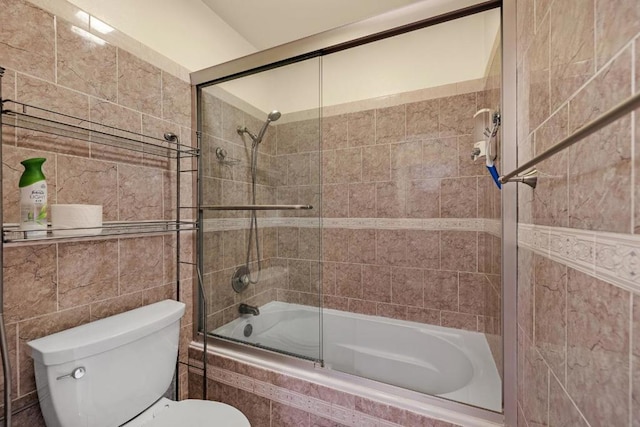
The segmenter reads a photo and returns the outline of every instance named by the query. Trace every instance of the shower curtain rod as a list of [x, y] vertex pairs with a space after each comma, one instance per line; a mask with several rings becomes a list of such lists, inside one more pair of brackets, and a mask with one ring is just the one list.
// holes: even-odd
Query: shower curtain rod
[[572, 134], [554, 145], [547, 150], [528, 161], [514, 170], [500, 177], [499, 179], [501, 183], [514, 182], [522, 182], [523, 176], [516, 176], [523, 172], [528, 171], [539, 163], [571, 146], [581, 140], [600, 130], [625, 115], [640, 107], [640, 92], [622, 102], [604, 113], [600, 116], [581, 127]]

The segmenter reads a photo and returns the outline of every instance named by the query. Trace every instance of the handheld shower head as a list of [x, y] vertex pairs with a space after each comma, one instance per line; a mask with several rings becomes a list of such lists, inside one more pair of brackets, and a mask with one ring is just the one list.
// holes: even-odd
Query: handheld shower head
[[281, 116], [281, 113], [277, 110], [273, 110], [273, 111], [269, 113], [267, 118], [269, 122], [277, 121]]
[[281, 114], [278, 110], [274, 110], [268, 114], [267, 119], [263, 125], [263, 126], [260, 131], [257, 138], [255, 139], [256, 143], [257, 144], [261, 143], [265, 133], [270, 123], [276, 121], [281, 118]]

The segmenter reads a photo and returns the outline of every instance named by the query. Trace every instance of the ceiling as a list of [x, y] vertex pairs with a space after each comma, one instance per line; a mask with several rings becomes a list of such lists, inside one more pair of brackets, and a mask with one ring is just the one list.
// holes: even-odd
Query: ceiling
[[421, 0], [387, 0], [381, 1], [365, 0], [235, 0], [201, 0], [205, 4], [250, 43], [259, 50], [265, 49], [374, 16], [390, 10], [420, 1]]

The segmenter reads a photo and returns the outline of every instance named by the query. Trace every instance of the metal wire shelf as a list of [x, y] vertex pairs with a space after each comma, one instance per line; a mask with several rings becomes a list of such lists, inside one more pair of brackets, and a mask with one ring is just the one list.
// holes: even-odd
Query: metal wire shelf
[[2, 121], [3, 125], [55, 135], [128, 150], [165, 158], [189, 157], [198, 155], [198, 149], [171, 141], [125, 130], [80, 118], [56, 112], [31, 105], [14, 101], [6, 98], [2, 103], [2, 114], [6, 119]]
[[97, 239], [111, 237], [157, 234], [165, 234], [180, 231], [194, 231], [198, 229], [197, 222], [185, 221], [179, 222], [168, 220], [166, 221], [130, 221], [106, 222], [100, 227], [79, 228], [67, 229], [55, 229], [48, 225], [46, 232], [46, 236], [30, 237], [28, 233], [33, 233], [33, 230], [21, 230], [18, 224], [4, 224], [2, 230], [3, 243], [42, 243], [43, 241], [80, 240]]

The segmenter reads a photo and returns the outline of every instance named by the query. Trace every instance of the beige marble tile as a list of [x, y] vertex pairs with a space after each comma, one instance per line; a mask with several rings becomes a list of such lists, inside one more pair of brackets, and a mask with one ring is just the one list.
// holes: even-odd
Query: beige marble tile
[[485, 314], [486, 310], [487, 302], [484, 295], [484, 291], [486, 286], [486, 277], [484, 274], [468, 273], [461, 273], [459, 275], [459, 311], [465, 313], [480, 315]]
[[273, 402], [271, 405], [271, 423], [277, 425], [285, 426], [289, 425], [293, 426], [308, 427], [310, 426], [310, 413], [303, 410], [279, 403]]
[[551, 111], [555, 110], [571, 96], [595, 72], [594, 23], [594, 0], [567, 0], [552, 3], [549, 16], [550, 22], [550, 53]]
[[441, 180], [441, 217], [446, 218], [476, 218], [478, 214], [477, 206], [478, 202], [477, 177], [466, 177], [468, 178], [445, 179]]
[[105, 42], [94, 35], [90, 35], [84, 30], [67, 22], [57, 19], [57, 80], [59, 84], [104, 100], [116, 102], [118, 98], [118, 90], [117, 51], [116, 47]]
[[[2, 99], [9, 99], [16, 100], [16, 74], [14, 70], [5, 69], [4, 74], [0, 81], [2, 92]], [[13, 126], [15, 123], [15, 119], [4, 115], [3, 120], [5, 124], [2, 129], [2, 144], [14, 146], [16, 145], [16, 137], [17, 129]], [[11, 126], [7, 126], [10, 122], [13, 125]], [[5, 108], [9, 105], [8, 103]]]
[[162, 172], [157, 170], [126, 165], [118, 165], [118, 194], [119, 220], [146, 220], [161, 219], [164, 217], [163, 206], [163, 177]]
[[310, 157], [309, 153], [304, 153], [302, 154], [294, 154], [287, 157], [288, 166], [287, 169], [287, 182], [296, 185], [308, 185], [310, 182]]
[[536, 30], [539, 25], [543, 22], [543, 20], [549, 11], [549, 9], [553, 0], [535, 0], [535, 12]]
[[407, 234], [405, 230], [390, 230], [378, 229], [376, 232], [376, 263], [382, 265], [403, 266], [406, 261], [407, 239]]
[[536, 350], [535, 346], [528, 340], [524, 345], [524, 383], [523, 408], [525, 417], [529, 425], [542, 426], [548, 425], [548, 417], [549, 395], [548, 391], [549, 377], [549, 371], [543, 359]]
[[423, 174], [425, 178], [438, 177], [442, 178], [455, 177], [459, 176], [458, 172], [459, 164], [458, 160], [459, 156], [457, 138], [454, 137], [429, 140], [423, 142], [422, 167]]
[[119, 242], [119, 251], [118, 255], [119, 267], [119, 294], [121, 295], [157, 286], [162, 285], [164, 281], [163, 275], [164, 247], [162, 236], [121, 239]]
[[362, 148], [351, 148], [353, 149], [336, 150], [335, 155], [335, 159], [334, 174], [336, 183], [348, 183], [361, 182], [362, 178]]
[[525, 73], [528, 73], [527, 82], [529, 86], [528, 92], [529, 96], [528, 108], [529, 116], [529, 132], [535, 130], [549, 115], [550, 111], [550, 66], [549, 43], [549, 36], [550, 32], [549, 19], [545, 19], [539, 24], [534, 38], [525, 58]]
[[412, 218], [440, 218], [440, 179], [429, 179], [427, 180], [420, 180], [410, 181], [408, 185], [406, 199], [406, 216]]
[[390, 156], [391, 162], [391, 179], [398, 182], [404, 183], [413, 180], [425, 178], [425, 171], [426, 167], [423, 163], [422, 145], [421, 141], [413, 141], [397, 144], [392, 144]]
[[391, 303], [408, 306], [424, 307], [424, 285], [423, 287], [424, 277], [423, 270], [416, 268], [392, 268], [391, 277]]
[[278, 229], [278, 256], [282, 258], [298, 258], [299, 246], [298, 247], [299, 239], [299, 229], [296, 227], [282, 227]]
[[458, 312], [458, 273], [450, 271], [429, 270], [425, 270], [424, 279], [424, 306], [428, 308]]
[[529, 339], [533, 339], [533, 316], [534, 304], [533, 299], [534, 273], [533, 252], [527, 249], [519, 248], [518, 253], [518, 323]]
[[596, 47], [597, 69], [602, 68], [607, 61], [612, 57], [640, 32], [640, 5], [634, 0], [611, 0], [607, 1], [596, 1], [595, 5], [596, 29], [595, 33], [596, 37]]
[[[325, 218], [349, 217], [349, 192], [344, 190], [344, 186], [340, 185], [323, 185], [323, 193], [322, 216]], [[354, 186], [363, 185], [369, 185], [367, 184], [354, 184]]]
[[39, 317], [20, 322], [18, 326], [18, 343], [20, 373], [19, 377], [20, 381], [18, 385], [21, 394], [23, 395], [36, 390], [32, 359], [30, 357], [30, 351], [27, 346], [26, 342], [87, 323], [90, 319], [90, 314], [89, 305], [75, 308], [68, 310], [47, 314], [42, 311], [38, 312]]
[[114, 240], [106, 241], [58, 244], [58, 302], [60, 310], [83, 305], [113, 297], [118, 296], [118, 243]]
[[[18, 101], [44, 109], [76, 117], [81, 120], [76, 120], [34, 109], [28, 109], [28, 113], [45, 119], [54, 120], [73, 125], [87, 126], [83, 121], [89, 118], [89, 100], [87, 96], [41, 80], [18, 74], [16, 88], [16, 96]], [[21, 129], [17, 131], [17, 145], [27, 148], [42, 149], [49, 151], [89, 157], [89, 143], [78, 139]]]
[[[162, 117], [167, 120], [185, 127], [192, 127], [192, 103], [191, 88], [189, 84], [174, 76], [163, 71], [162, 74]], [[219, 116], [215, 113], [220, 110], [215, 107], [218, 104], [214, 101], [213, 109], [208, 111], [207, 115], [214, 121], [206, 120], [207, 125], [205, 128], [214, 136], [221, 136], [220, 125], [215, 119]]]
[[388, 181], [391, 177], [390, 154], [390, 145], [386, 144], [369, 147], [364, 147], [362, 153], [362, 179], [364, 182], [383, 181]]
[[478, 330], [477, 325], [477, 316], [471, 314], [445, 311], [441, 311], [441, 326], [446, 327], [471, 331], [475, 332]]
[[376, 193], [375, 197], [376, 205], [376, 217], [381, 218], [402, 218], [406, 216], [406, 190], [402, 183], [398, 181], [389, 181], [387, 182], [380, 182], [376, 183]]
[[440, 231], [422, 230], [412, 230], [406, 232], [406, 259], [403, 266], [410, 267], [415, 267], [435, 269], [440, 268], [440, 247], [439, 243], [440, 235]]
[[566, 349], [566, 294], [567, 268], [563, 265], [538, 255], [534, 255], [534, 271], [535, 283], [534, 287], [535, 303], [535, 341], [537, 349], [560, 381], [564, 385], [565, 373]]
[[122, 49], [118, 49], [118, 103], [129, 108], [157, 117], [162, 116], [162, 90], [161, 71], [157, 68]]
[[567, 390], [590, 425], [626, 425], [629, 419], [630, 404], [629, 400], [630, 310], [630, 293], [577, 271], [569, 268], [567, 290]]
[[383, 108], [376, 110], [376, 144], [385, 144], [403, 141], [406, 137], [406, 109], [405, 105], [400, 105], [398, 106]]
[[376, 234], [374, 229], [355, 229], [353, 230], [348, 230], [348, 235], [346, 236], [348, 239], [348, 261], [353, 263], [368, 264], [373, 264], [375, 261], [375, 255], [376, 245], [375, 236]]
[[[376, 216], [376, 183], [360, 183], [358, 184], [350, 184], [348, 187], [348, 204], [346, 205], [348, 208], [348, 216], [354, 218], [371, 218]], [[338, 187], [338, 191], [345, 193], [344, 186], [335, 186]], [[338, 200], [342, 200], [345, 196], [341, 196]], [[338, 201], [334, 199], [332, 203]], [[339, 212], [345, 207], [342, 207]]]
[[303, 292], [311, 292], [310, 271], [311, 264], [309, 261], [299, 260], [289, 260], [288, 261], [288, 289]]
[[322, 122], [322, 149], [324, 150], [346, 148], [348, 147], [348, 115], [338, 115], [336, 116], [323, 117]]
[[517, 47], [517, 61], [519, 66], [527, 50], [535, 33], [535, 0], [520, 0], [516, 9]]
[[448, 270], [472, 272], [477, 272], [477, 233], [466, 231], [441, 231], [441, 269]]
[[375, 110], [369, 110], [347, 114], [348, 130], [348, 145], [351, 147], [366, 145], [370, 145], [375, 143], [375, 135], [376, 123]]
[[377, 315], [383, 317], [391, 318], [399, 320], [407, 320], [408, 307], [401, 305], [382, 303], [377, 303]]
[[358, 264], [338, 263], [336, 266], [336, 294], [337, 296], [363, 299], [362, 267]]
[[440, 137], [464, 135], [473, 133], [473, 116], [476, 111], [476, 92], [467, 94], [458, 95], [440, 99], [439, 104], [440, 113], [439, 120], [439, 133]]
[[[317, 152], [320, 148], [320, 128], [321, 124], [319, 118], [315, 117], [314, 118], [297, 122], [294, 123], [297, 129], [296, 138], [298, 146], [298, 152]], [[269, 142], [265, 142], [266, 145]]]
[[296, 153], [298, 152], [298, 144], [296, 139], [298, 132], [297, 123], [293, 122], [291, 123], [287, 123], [276, 126], [277, 132], [277, 155], [279, 156]]
[[[202, 104], [202, 129], [203, 133], [211, 137], [222, 137], [222, 102], [220, 99], [213, 96], [205, 91], [203, 91]], [[170, 76], [163, 73], [163, 84], [166, 82], [169, 87], [171, 80]], [[179, 97], [174, 101], [181, 99], [182, 90], [178, 90], [176, 95]], [[163, 110], [167, 109], [169, 113], [171, 110], [170, 106], [163, 105]], [[163, 99], [163, 104], [169, 104], [170, 100], [165, 103]], [[184, 100], [180, 103], [184, 104]]]
[[406, 129], [407, 139], [424, 139], [437, 138], [439, 135], [439, 101], [436, 99], [407, 104], [406, 107]]
[[387, 303], [391, 302], [391, 268], [387, 266], [367, 265], [362, 265], [364, 295], [367, 300]]
[[3, 62], [2, 66], [46, 80], [54, 82], [55, 78], [55, 30], [54, 17], [50, 14], [28, 2], [23, 0], [18, 0], [5, 4], [0, 9], [0, 21], [4, 23], [0, 29], [0, 56]]
[[[630, 232], [631, 226], [631, 122], [628, 116], [617, 121], [573, 147], [569, 151], [569, 227], [619, 232]], [[593, 80], [571, 101], [569, 122], [571, 131], [598, 116], [631, 94], [631, 61], [630, 50], [627, 50]]]
[[6, 248], [4, 252], [4, 299], [6, 322], [10, 323], [53, 312], [57, 310], [57, 288], [56, 249], [55, 245], [38, 245], [34, 246], [27, 246]]
[[66, 156], [58, 156], [57, 160], [58, 170], [57, 202], [64, 204], [96, 204], [103, 206], [103, 221], [114, 221], [118, 219], [117, 172], [116, 164], [112, 163]]
[[300, 258], [310, 260], [318, 260], [320, 256], [320, 228], [300, 228], [299, 233], [299, 254]]
[[[145, 166], [176, 170], [176, 159], [174, 159], [174, 152], [164, 149], [168, 147], [173, 148], [173, 144], [164, 141], [164, 133], [173, 133], [181, 137], [180, 128], [176, 124], [144, 114], [142, 116], [142, 134], [152, 138], [146, 138], [144, 141], [154, 145], [143, 146], [142, 163]], [[193, 169], [191, 167], [181, 164], [181, 169]], [[184, 179], [188, 178], [188, 174], [184, 174]], [[186, 142], [180, 139], [181, 144]]]
[[[567, 177], [568, 165], [567, 151], [563, 151], [542, 162], [537, 165], [538, 175], [538, 185], [533, 193], [532, 208], [533, 220], [535, 224], [564, 227], [568, 226], [568, 181]], [[535, 155], [540, 154], [568, 135], [568, 108], [564, 107], [545, 122], [535, 133]]]
[[[114, 127], [126, 131], [115, 134], [135, 139], [138, 137], [127, 132], [132, 132], [140, 134], [142, 129], [142, 117], [141, 113], [128, 109], [118, 105], [91, 97], [90, 100], [90, 119], [94, 122], [104, 125]], [[113, 146], [104, 145], [93, 143], [91, 147], [91, 157], [97, 159], [115, 161], [135, 164], [139, 164], [142, 159], [142, 153], [140, 152]], [[98, 125], [94, 125], [95, 130], [111, 133], [115, 130]], [[131, 147], [140, 148], [137, 144], [132, 143]]]
[[556, 378], [552, 375], [550, 379], [549, 410], [549, 426], [568, 427], [587, 427], [588, 425], [565, 391], [558, 382]]
[[91, 304], [90, 309], [90, 320], [93, 321], [112, 316], [141, 307], [143, 304], [142, 298], [143, 292], [136, 292], [112, 298], [111, 298]]
[[412, 307], [407, 307], [407, 320], [410, 321], [428, 324], [435, 325], [440, 325], [440, 310], [432, 309], [428, 308]]
[[631, 220], [631, 124], [629, 118], [623, 118], [570, 148], [568, 153], [569, 161], [569, 226], [573, 228], [629, 233], [632, 229]]

